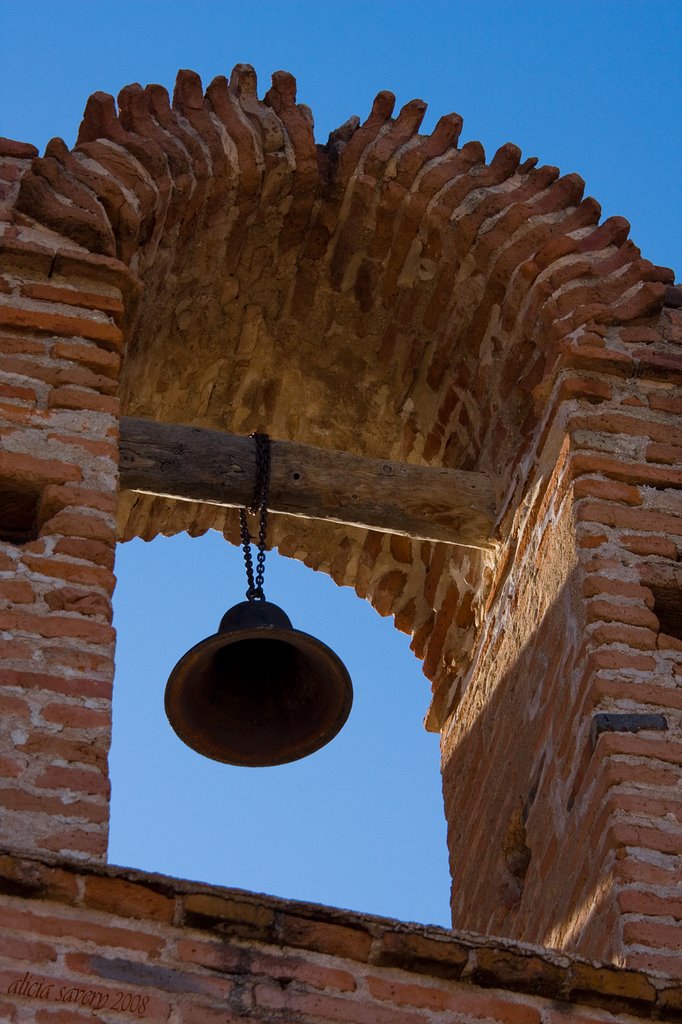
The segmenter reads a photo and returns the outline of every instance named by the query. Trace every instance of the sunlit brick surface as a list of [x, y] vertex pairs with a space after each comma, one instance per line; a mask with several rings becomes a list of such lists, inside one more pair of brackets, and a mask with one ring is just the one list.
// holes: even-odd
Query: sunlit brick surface
[[[447, 114], [429, 136], [418, 135], [425, 105], [413, 100], [394, 119], [392, 94], [380, 92], [364, 125], [352, 119], [316, 146], [310, 111], [296, 103], [294, 79], [280, 72], [261, 101], [252, 69], [241, 65], [203, 90], [196, 74], [180, 72], [172, 104], [161, 87], [128, 86], [115, 101], [100, 92], [90, 99], [74, 151], [54, 139], [41, 158], [32, 147], [7, 140], [0, 144], [0, 699], [2, 843], [13, 851], [102, 861], [106, 853], [108, 810], [107, 758], [115, 646], [110, 614], [116, 540], [218, 528], [237, 541], [236, 517], [217, 508], [116, 492], [118, 412], [244, 433], [260, 428], [273, 436], [373, 456], [487, 472], [498, 491], [497, 547], [488, 553], [273, 515], [272, 540], [280, 549], [352, 587], [408, 634], [434, 691], [426, 727], [441, 733], [456, 928], [509, 937], [642, 969], [680, 975], [682, 580], [682, 354], [681, 296], [671, 272], [643, 260], [622, 217], [599, 223], [600, 209], [578, 176], [539, 166], [508, 143], [487, 163], [480, 143], [457, 147], [462, 119]], [[265, 1019], [435, 1021], [461, 1007], [407, 979], [366, 978], [360, 995], [347, 996], [338, 967], [333, 996], [304, 995], [271, 977], [251, 990], [251, 1012]], [[508, 1017], [489, 1004], [473, 1015], [508, 1021], [560, 1019], [550, 1004], [526, 1009], [513, 996]], [[81, 949], [59, 970], [90, 971]], [[219, 1019], [198, 1008], [179, 1020]], [[40, 1021], [68, 1019], [45, 1009]], [[317, 949], [306, 925], [304, 948]]]
[[610, 1021], [673, 1020], [682, 1015], [682, 985], [641, 971], [595, 965], [581, 958], [560, 956], [537, 947], [417, 925], [117, 869], [84, 868], [65, 862], [48, 864], [5, 855], [0, 862], [0, 922], [0, 1008], [6, 1021], [71, 1024], [82, 1020], [142, 1019], [180, 1024], [223, 1024], [234, 1021], [372, 1024], [448, 1024], [484, 1018], [497, 1024], [605, 1024]]

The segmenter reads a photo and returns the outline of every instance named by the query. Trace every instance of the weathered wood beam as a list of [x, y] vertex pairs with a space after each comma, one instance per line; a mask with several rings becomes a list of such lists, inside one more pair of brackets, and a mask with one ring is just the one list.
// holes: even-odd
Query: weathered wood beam
[[[493, 530], [495, 497], [491, 480], [484, 473], [420, 466], [326, 450], [294, 442], [271, 441], [271, 477], [268, 507], [273, 511], [306, 518], [320, 519], [423, 539], [480, 548], [494, 548]], [[255, 444], [252, 438], [123, 416], [121, 423], [120, 452], [120, 487], [125, 490], [223, 506], [244, 507], [252, 501], [256, 473]]]

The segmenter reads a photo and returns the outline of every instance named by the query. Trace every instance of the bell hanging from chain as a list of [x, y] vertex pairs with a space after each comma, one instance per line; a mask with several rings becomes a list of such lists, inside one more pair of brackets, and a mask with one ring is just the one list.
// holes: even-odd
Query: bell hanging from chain
[[224, 614], [217, 632], [194, 646], [180, 659], [170, 674], [165, 693], [165, 709], [171, 726], [182, 741], [202, 755], [223, 763], [254, 767], [283, 764], [303, 758], [330, 742], [343, 726], [352, 708], [352, 685], [347, 669], [335, 653], [319, 640], [294, 628], [284, 610], [266, 600], [263, 590], [270, 463], [269, 437], [263, 434], [253, 434], [257, 448], [256, 489], [250, 511], [259, 514], [258, 554], [255, 577], [250, 549], [251, 541], [245, 510], [239, 512], [248, 586], [247, 599], [231, 608]]

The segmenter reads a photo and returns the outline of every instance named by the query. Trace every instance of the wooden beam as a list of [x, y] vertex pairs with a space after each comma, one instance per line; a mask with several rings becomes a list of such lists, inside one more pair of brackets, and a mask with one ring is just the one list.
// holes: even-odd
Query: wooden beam
[[[271, 441], [271, 479], [268, 509], [290, 515], [324, 520], [422, 539], [489, 549], [496, 545], [493, 535], [495, 497], [491, 479], [482, 473], [421, 466], [321, 449], [294, 442]], [[120, 428], [120, 487], [125, 490], [222, 506], [243, 507], [251, 502], [255, 480], [255, 445], [253, 438], [123, 416]]]

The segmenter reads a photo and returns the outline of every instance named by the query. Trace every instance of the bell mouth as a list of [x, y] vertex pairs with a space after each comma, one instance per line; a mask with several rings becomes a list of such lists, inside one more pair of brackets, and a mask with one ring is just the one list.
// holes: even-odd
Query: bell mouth
[[227, 612], [220, 624], [220, 631], [197, 644], [180, 659], [168, 679], [164, 703], [170, 724], [181, 740], [200, 754], [218, 762], [247, 767], [263, 767], [289, 763], [315, 752], [334, 738], [347, 720], [352, 704], [352, 684], [345, 666], [334, 652], [318, 639], [292, 628], [285, 612], [268, 602], [244, 602]]

